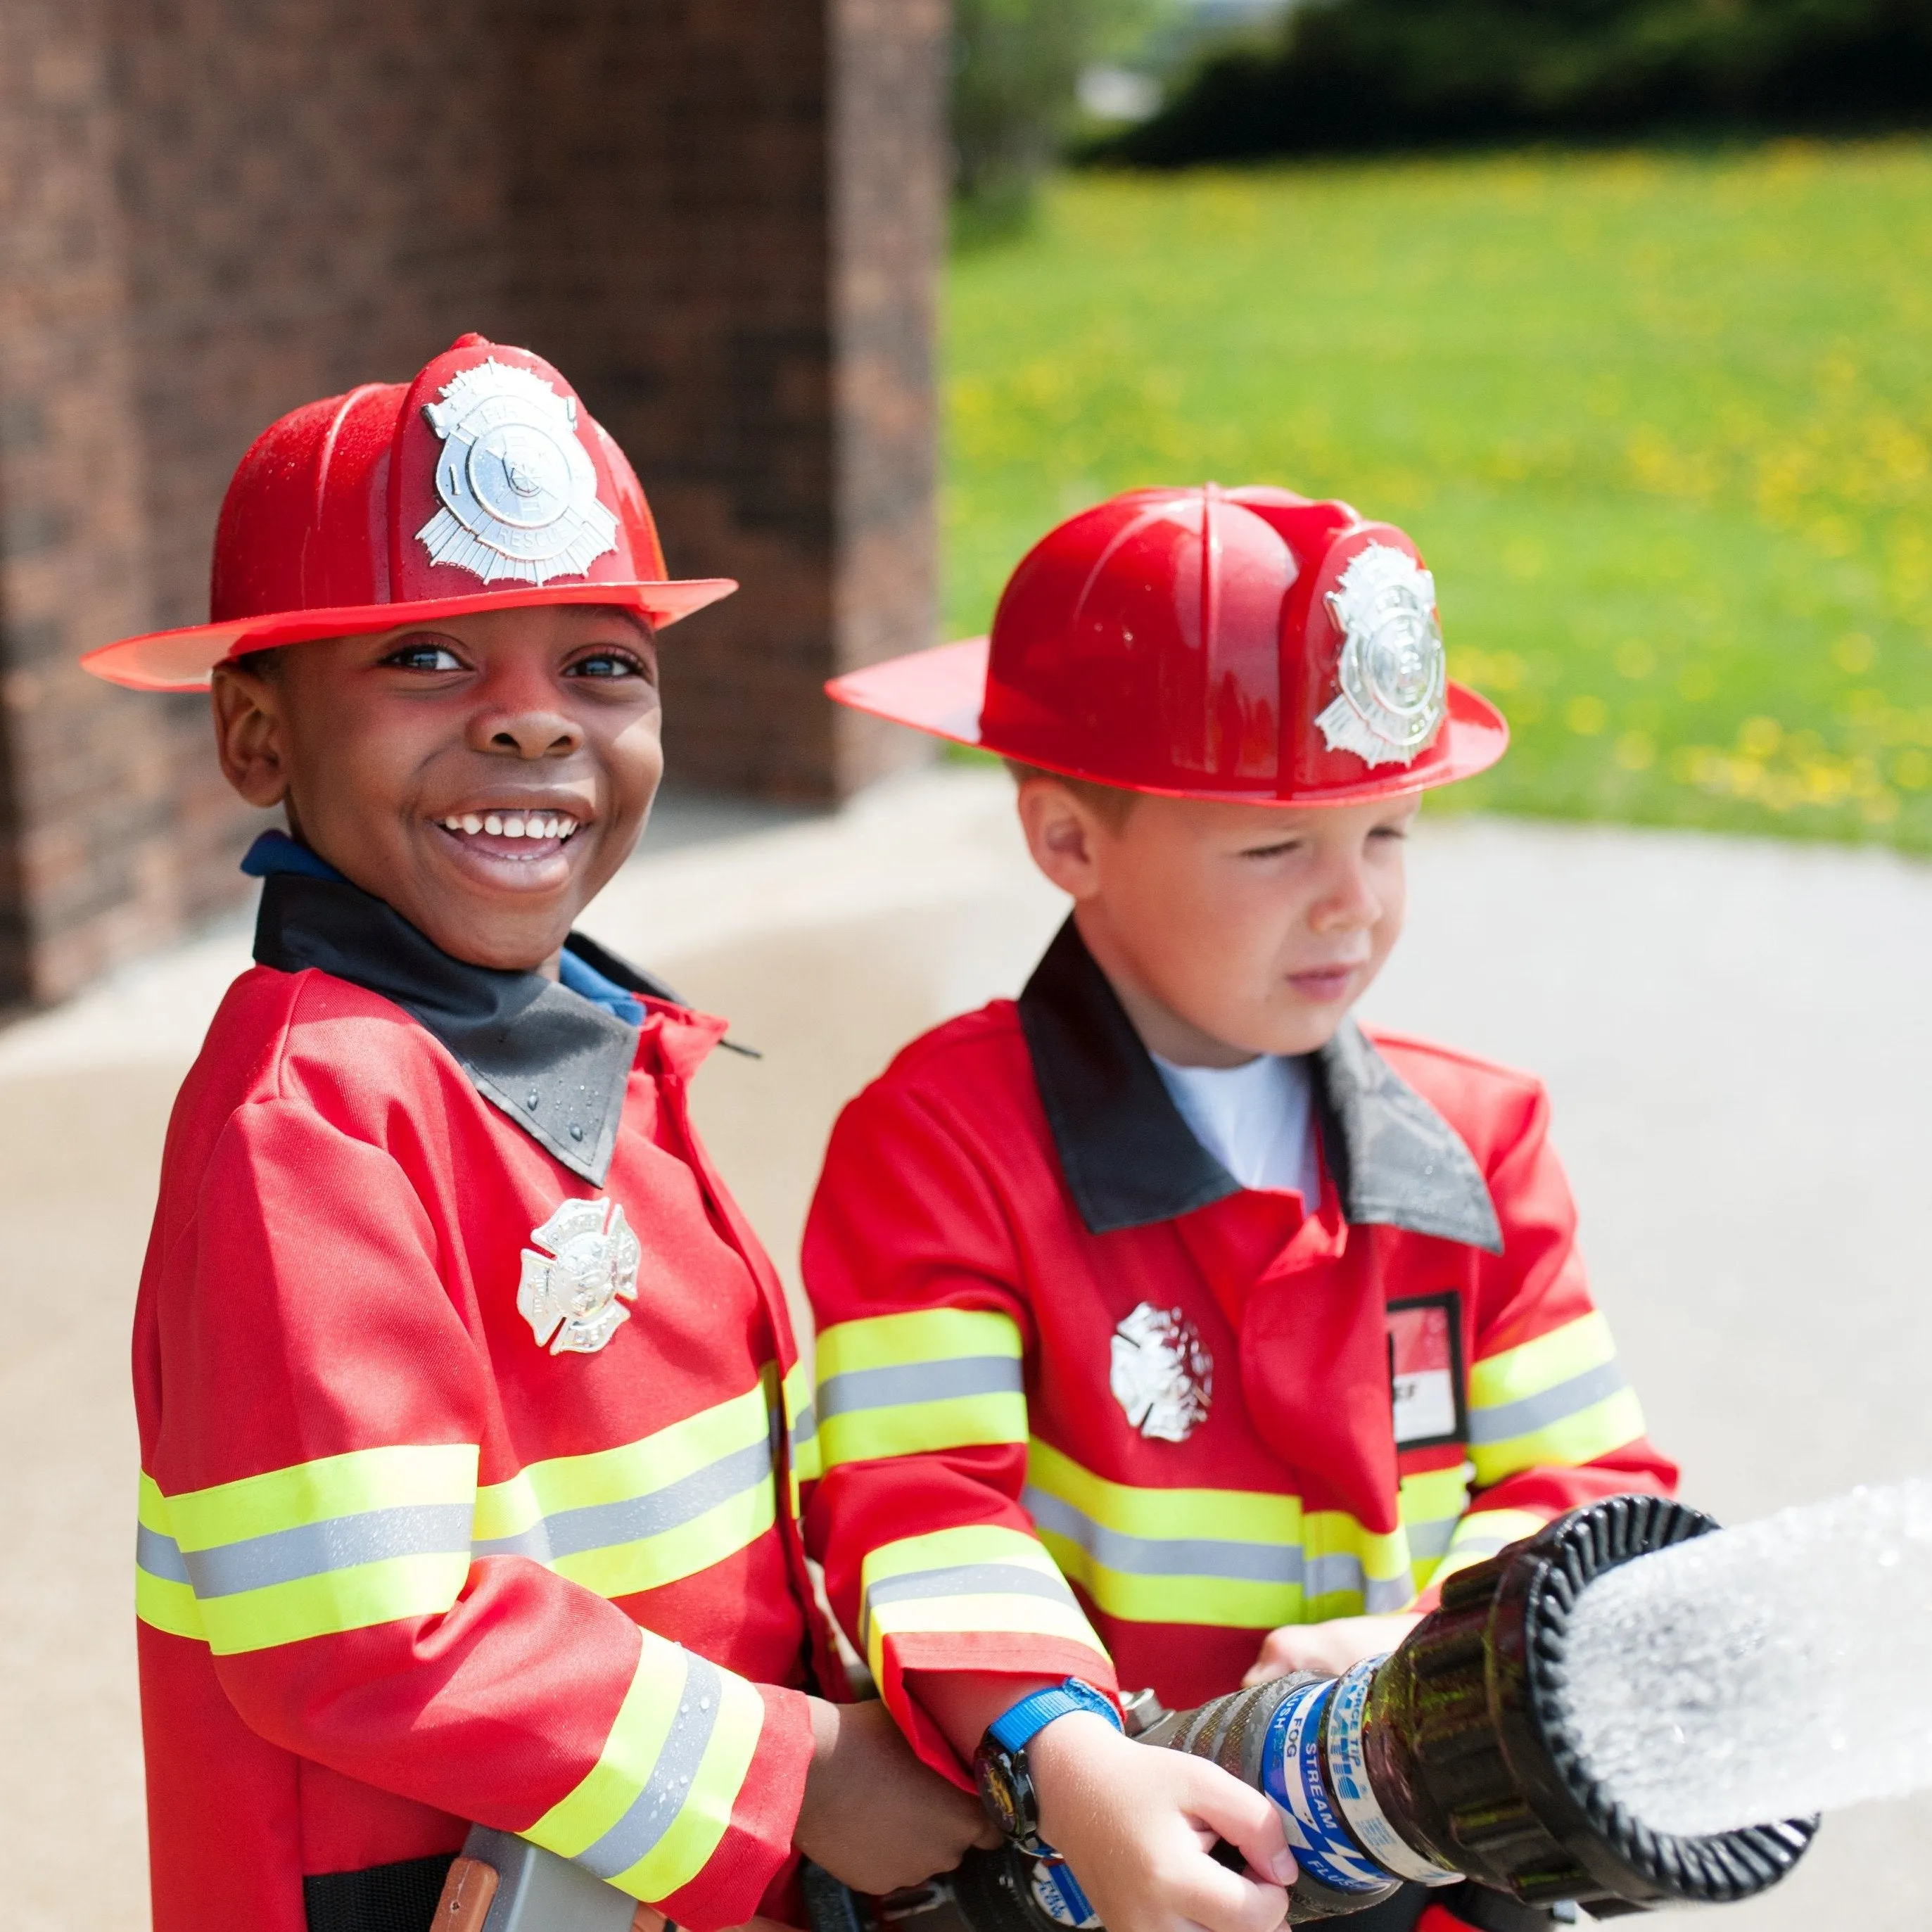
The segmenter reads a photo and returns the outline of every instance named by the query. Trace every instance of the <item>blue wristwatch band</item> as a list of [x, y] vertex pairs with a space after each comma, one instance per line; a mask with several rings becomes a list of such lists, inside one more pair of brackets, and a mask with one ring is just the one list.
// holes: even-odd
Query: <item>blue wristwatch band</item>
[[1072, 1676], [1059, 1684], [1039, 1690], [1024, 1696], [987, 1726], [988, 1734], [1006, 1750], [1021, 1750], [1046, 1725], [1060, 1716], [1082, 1710], [1104, 1717], [1118, 1730], [1123, 1729], [1121, 1719], [1112, 1701], [1091, 1686]]

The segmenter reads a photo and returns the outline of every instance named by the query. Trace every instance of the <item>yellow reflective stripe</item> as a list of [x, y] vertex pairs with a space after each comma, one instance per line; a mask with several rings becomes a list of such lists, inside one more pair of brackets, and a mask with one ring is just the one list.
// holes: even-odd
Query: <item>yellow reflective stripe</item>
[[1106, 1653], [1046, 1550], [1035, 1538], [1003, 1526], [977, 1525], [940, 1531], [882, 1546], [868, 1554], [862, 1568], [862, 1640], [875, 1678], [884, 1681], [884, 1648], [887, 1638], [910, 1634], [1000, 1634], [1051, 1636], [1081, 1645], [1105, 1658]]
[[1467, 1504], [1472, 1466], [1466, 1462], [1444, 1468], [1415, 1474], [1401, 1479], [1399, 1489], [1399, 1510], [1410, 1540], [1414, 1587], [1420, 1593], [1432, 1580], [1448, 1550], [1456, 1526]]
[[205, 1632], [215, 1654], [240, 1654], [322, 1636], [340, 1634], [406, 1618], [441, 1615], [454, 1605], [467, 1575], [470, 1560], [466, 1552], [406, 1556], [282, 1582], [236, 1595], [198, 1600]]
[[1104, 1611], [1123, 1620], [1259, 1628], [1357, 1612], [1397, 1610], [1412, 1598], [1415, 1587], [1407, 1530], [1372, 1533], [1344, 1511], [1304, 1511], [1299, 1498], [1266, 1492], [1143, 1489], [1112, 1483], [1037, 1440], [1031, 1448], [1026, 1502], [1042, 1541], [1066, 1574], [1079, 1582]]
[[567, 1796], [524, 1833], [531, 1840], [575, 1862], [632, 1898], [664, 1898], [698, 1875], [722, 1842], [762, 1733], [764, 1703], [752, 1685], [706, 1660], [644, 1630], [638, 1665], [596, 1764]]
[[1466, 1515], [1458, 1526], [1447, 1553], [1430, 1580], [1438, 1584], [1455, 1573], [1543, 1528], [1549, 1518], [1534, 1511], [1510, 1509], [1478, 1510]]
[[1115, 1484], [1092, 1473], [1061, 1452], [1036, 1438], [1029, 1444], [1028, 1481], [1072, 1503], [1096, 1522], [1127, 1534], [1154, 1538], [1201, 1538], [1299, 1544], [1302, 1536], [1303, 1508], [1299, 1496], [1269, 1492], [1189, 1488], [1142, 1488]]
[[1636, 1392], [1625, 1385], [1585, 1408], [1526, 1434], [1493, 1442], [1471, 1444], [1470, 1452], [1480, 1486], [1490, 1486], [1512, 1474], [1538, 1466], [1575, 1466], [1588, 1462], [1643, 1436], [1646, 1425]]
[[394, 1445], [344, 1454], [169, 1498], [144, 1472], [137, 1492], [136, 1613], [145, 1622], [171, 1634], [205, 1640], [218, 1654], [233, 1654], [446, 1611], [457, 1599], [467, 1574], [477, 1450], [473, 1444]]
[[135, 1582], [135, 1606], [138, 1619], [167, 1634], [205, 1641], [206, 1634], [190, 1585], [156, 1576], [137, 1565]]
[[772, 1461], [772, 1406], [778, 1399], [775, 1368], [745, 1393], [628, 1444], [532, 1464], [506, 1481], [482, 1488], [476, 1500], [475, 1556], [523, 1556], [608, 1598], [660, 1587], [712, 1567], [758, 1540], [776, 1522], [777, 1500]]
[[348, 1452], [165, 1498], [170, 1532], [184, 1552], [199, 1551], [346, 1516], [392, 1508], [470, 1503], [475, 1494], [478, 1450], [474, 1444], [388, 1446]]
[[545, 1516], [629, 1501], [662, 1489], [739, 1449], [766, 1441], [770, 1421], [764, 1389], [760, 1384], [728, 1400], [636, 1441], [598, 1451], [535, 1462], [505, 1482], [482, 1486], [476, 1496], [476, 1534], [479, 1543], [513, 1537], [528, 1530]]
[[937, 1308], [854, 1320], [835, 1325], [820, 1332], [817, 1340], [817, 1378], [820, 1386], [836, 1376], [867, 1369], [906, 1366], [957, 1357], [1004, 1354], [1017, 1360], [1023, 1353], [1018, 1328], [1010, 1316], [996, 1311]]
[[1468, 1372], [1468, 1395], [1472, 1409], [1498, 1407], [1536, 1394], [1615, 1359], [1616, 1350], [1608, 1325], [1600, 1312], [1594, 1311], [1524, 1344], [1477, 1361]]
[[973, 1445], [1023, 1443], [1027, 1431], [1020, 1332], [1012, 1318], [998, 1312], [946, 1308], [920, 1310], [838, 1324], [818, 1337], [816, 1416], [822, 1467]]
[[786, 1372], [782, 1385], [783, 1407], [792, 1468], [794, 1514], [796, 1510], [798, 1484], [814, 1480], [820, 1474], [820, 1456], [811, 1378], [802, 1360]]

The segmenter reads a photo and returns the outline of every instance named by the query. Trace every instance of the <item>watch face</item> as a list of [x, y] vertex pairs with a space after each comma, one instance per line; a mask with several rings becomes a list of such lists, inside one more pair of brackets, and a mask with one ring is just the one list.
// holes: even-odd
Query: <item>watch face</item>
[[982, 1751], [976, 1761], [975, 1769], [983, 1802], [999, 1829], [1010, 1840], [1020, 1840], [1030, 1837], [1035, 1826], [1030, 1782], [1023, 1767], [1005, 1751]]

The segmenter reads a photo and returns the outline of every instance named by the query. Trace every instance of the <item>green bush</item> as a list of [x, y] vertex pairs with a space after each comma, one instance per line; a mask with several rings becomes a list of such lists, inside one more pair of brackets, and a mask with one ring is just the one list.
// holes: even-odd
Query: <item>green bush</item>
[[1270, 154], [1358, 152], [1544, 138], [1594, 139], [1679, 133], [1861, 130], [1932, 124], [1932, 0], [1310, 0], [1293, 13], [1275, 47], [1236, 49], [1206, 62], [1157, 116], [1106, 144], [1103, 156], [1158, 167]]

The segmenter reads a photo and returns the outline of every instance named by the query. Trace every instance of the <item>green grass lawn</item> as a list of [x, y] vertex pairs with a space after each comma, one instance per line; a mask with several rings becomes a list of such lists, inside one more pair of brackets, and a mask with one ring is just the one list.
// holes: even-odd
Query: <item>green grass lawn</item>
[[1271, 482], [1347, 500], [1412, 532], [1436, 574], [1452, 670], [1502, 704], [1516, 735], [1502, 766], [1442, 800], [1487, 808], [1932, 846], [1932, 145], [1917, 142], [1711, 154], [1558, 155], [1327, 166], [1154, 178], [1084, 176], [1060, 184], [1026, 238], [955, 259], [946, 303], [948, 634], [983, 628], [1006, 572], [1052, 521], [1113, 490], [1152, 482]]

